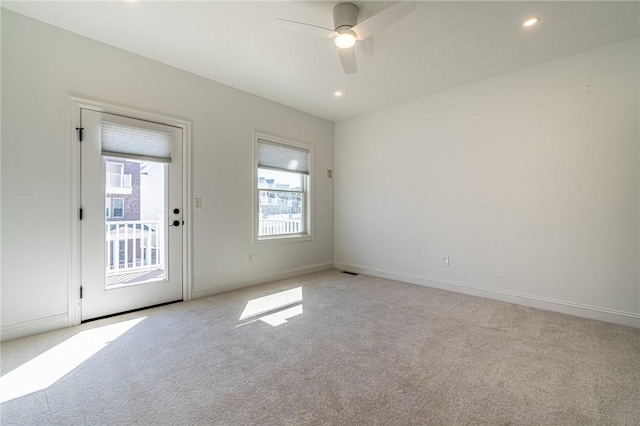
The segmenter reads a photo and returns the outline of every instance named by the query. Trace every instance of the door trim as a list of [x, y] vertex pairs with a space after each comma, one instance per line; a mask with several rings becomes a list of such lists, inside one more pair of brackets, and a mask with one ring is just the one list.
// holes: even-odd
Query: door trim
[[81, 224], [79, 214], [81, 206], [81, 183], [80, 144], [76, 128], [80, 127], [80, 109], [86, 109], [154, 122], [183, 129], [183, 166], [183, 208], [185, 224], [182, 228], [183, 236], [183, 301], [191, 300], [192, 276], [192, 212], [190, 200], [192, 199], [192, 187], [191, 168], [192, 164], [191, 149], [191, 122], [186, 120], [79, 97], [69, 96], [69, 103], [71, 112], [70, 135], [71, 147], [70, 152], [71, 164], [69, 180], [70, 184], [70, 196], [71, 207], [70, 224], [71, 224], [68, 299], [69, 326], [78, 325], [81, 321], [81, 302], [80, 298], [81, 276]]

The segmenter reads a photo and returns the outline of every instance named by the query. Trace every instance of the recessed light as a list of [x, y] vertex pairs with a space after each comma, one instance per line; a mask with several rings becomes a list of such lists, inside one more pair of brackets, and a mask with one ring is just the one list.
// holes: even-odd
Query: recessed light
[[335, 91], [334, 94], [334, 96], [340, 98], [338, 97], [342, 97], [343, 93], [342, 91]]
[[540, 21], [540, 18], [538, 17], [533, 17], [529, 18], [522, 23], [523, 27], [528, 27], [532, 26], [536, 24]]

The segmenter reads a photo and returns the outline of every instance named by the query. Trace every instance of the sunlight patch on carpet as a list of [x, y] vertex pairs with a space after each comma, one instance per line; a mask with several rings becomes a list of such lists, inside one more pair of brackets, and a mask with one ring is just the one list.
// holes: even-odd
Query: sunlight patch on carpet
[[147, 317], [143, 317], [118, 323], [103, 326], [81, 332], [32, 359], [26, 363], [0, 377], [0, 402], [5, 402], [48, 388], [105, 347], [142, 321]]
[[239, 319], [240, 321], [261, 315], [265, 315], [254, 320], [259, 320], [275, 327], [287, 322], [287, 319], [303, 314], [302, 301], [302, 288], [298, 287], [248, 301]]
[[264, 322], [270, 325], [275, 327], [282, 324], [286, 323], [288, 319], [303, 313], [303, 308], [301, 304], [296, 306], [265, 316], [259, 318], [259, 320]]

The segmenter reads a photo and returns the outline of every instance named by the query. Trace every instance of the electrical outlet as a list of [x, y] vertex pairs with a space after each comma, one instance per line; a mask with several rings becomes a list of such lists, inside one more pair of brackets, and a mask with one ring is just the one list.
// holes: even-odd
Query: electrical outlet
[[450, 257], [446, 256], [442, 258], [442, 265], [446, 267], [450, 266], [449, 265], [449, 258]]
[[247, 262], [249, 263], [253, 263], [254, 259], [254, 255], [255, 254], [251, 253], [247, 255]]
[[202, 199], [200, 198], [194, 198], [194, 208], [197, 209], [202, 209]]

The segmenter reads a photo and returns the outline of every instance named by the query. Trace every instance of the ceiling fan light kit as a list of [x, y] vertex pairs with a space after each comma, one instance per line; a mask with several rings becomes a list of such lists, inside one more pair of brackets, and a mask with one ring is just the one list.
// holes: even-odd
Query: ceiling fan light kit
[[280, 24], [295, 30], [332, 38], [337, 48], [338, 55], [345, 73], [349, 74], [357, 72], [356, 52], [354, 48], [357, 41], [362, 41], [387, 27], [415, 10], [416, 6], [415, 0], [409, 0], [399, 2], [362, 22], [358, 23], [359, 8], [354, 3], [339, 3], [333, 9], [333, 20], [334, 26], [333, 30], [315, 25], [289, 20], [279, 19]]
[[357, 40], [357, 36], [354, 32], [350, 30], [345, 31], [340, 33], [334, 38], [334, 40], [336, 47], [345, 49], [350, 48], [354, 46]]

